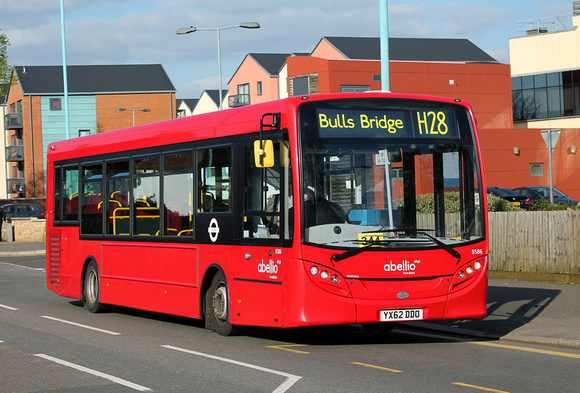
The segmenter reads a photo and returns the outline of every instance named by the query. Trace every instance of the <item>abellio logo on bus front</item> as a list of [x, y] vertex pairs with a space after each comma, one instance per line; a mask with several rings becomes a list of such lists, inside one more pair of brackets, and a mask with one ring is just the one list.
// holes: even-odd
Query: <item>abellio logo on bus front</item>
[[267, 262], [264, 262], [264, 259], [262, 259], [261, 263], [258, 264], [257, 269], [259, 273], [261, 273], [268, 274], [270, 279], [277, 279], [277, 274], [279, 270], [279, 265], [281, 264], [281, 260], [277, 260], [275, 261], [271, 259]]
[[414, 275], [418, 264], [422, 261], [418, 260], [411, 262], [407, 260], [404, 260], [399, 263], [395, 263], [392, 261], [384, 265], [383, 269], [387, 272], [400, 272], [406, 275]]

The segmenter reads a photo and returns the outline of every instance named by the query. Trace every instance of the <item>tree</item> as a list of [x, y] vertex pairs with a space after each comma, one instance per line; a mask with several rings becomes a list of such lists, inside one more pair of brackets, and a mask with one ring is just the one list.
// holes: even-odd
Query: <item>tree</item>
[[0, 96], [4, 96], [7, 92], [4, 88], [4, 86], [10, 83], [11, 73], [11, 69], [8, 65], [7, 58], [7, 48], [10, 44], [8, 38], [5, 33], [1, 33], [1, 27], [0, 30]]

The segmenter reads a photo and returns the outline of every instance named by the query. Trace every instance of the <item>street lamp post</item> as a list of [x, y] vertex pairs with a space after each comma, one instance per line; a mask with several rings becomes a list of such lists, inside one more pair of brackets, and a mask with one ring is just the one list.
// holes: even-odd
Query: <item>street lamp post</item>
[[176, 34], [180, 35], [192, 33], [196, 31], [217, 31], [217, 39], [218, 61], [218, 81], [219, 103], [219, 110], [222, 110], [222, 85], [221, 62], [220, 35], [220, 31], [222, 30], [240, 27], [243, 28], [253, 29], [260, 28], [260, 25], [256, 22], [246, 22], [236, 25], [224, 27], [210, 28], [199, 28], [191, 26], [192, 27], [178, 29]]
[[146, 108], [136, 109], [129, 109], [122, 107], [123, 108], [118, 108], [117, 111], [130, 111], [132, 112], [133, 126], [134, 128], [135, 126], [135, 112], [137, 111], [146, 112], [150, 112], [150, 109]]

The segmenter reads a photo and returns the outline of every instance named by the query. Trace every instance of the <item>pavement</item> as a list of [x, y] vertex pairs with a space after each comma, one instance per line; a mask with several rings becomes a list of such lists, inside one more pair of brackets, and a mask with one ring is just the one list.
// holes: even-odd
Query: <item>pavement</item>
[[[487, 307], [488, 315], [480, 320], [462, 320], [411, 322], [403, 323], [407, 326], [456, 334], [485, 339], [541, 345], [547, 345], [580, 350], [580, 283], [557, 283], [490, 278], [489, 282]], [[0, 257], [34, 256], [45, 255], [45, 243], [0, 242], [0, 244]]]

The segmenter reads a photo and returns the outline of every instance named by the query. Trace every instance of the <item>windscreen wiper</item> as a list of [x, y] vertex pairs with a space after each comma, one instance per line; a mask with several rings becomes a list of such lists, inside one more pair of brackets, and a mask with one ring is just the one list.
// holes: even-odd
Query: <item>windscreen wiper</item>
[[[431, 229], [398, 229], [382, 228], [377, 231], [370, 231], [367, 233], [386, 232], [391, 232], [395, 233], [402, 232], [411, 232], [417, 235], [421, 235], [426, 237], [445, 251], [457, 259], [456, 265], [458, 264], [461, 258], [461, 254], [453, 248], [439, 240], [431, 235], [430, 235], [425, 231], [434, 231]], [[358, 251], [354, 255], [358, 254], [366, 248], [377, 244], [381, 244], [381, 241], [376, 241], [366, 246], [356, 250], [349, 250], [352, 251]], [[334, 256], [338, 257], [343, 254], [339, 254]], [[346, 257], [352, 256], [351, 254]], [[345, 259], [342, 258], [338, 260]]]
[[384, 244], [386, 243], [384, 241], [372, 240], [370, 243], [362, 247], [354, 249], [351, 249], [339, 254], [335, 254], [330, 257], [331, 261], [334, 262], [338, 262], [356, 255], [374, 246]]

